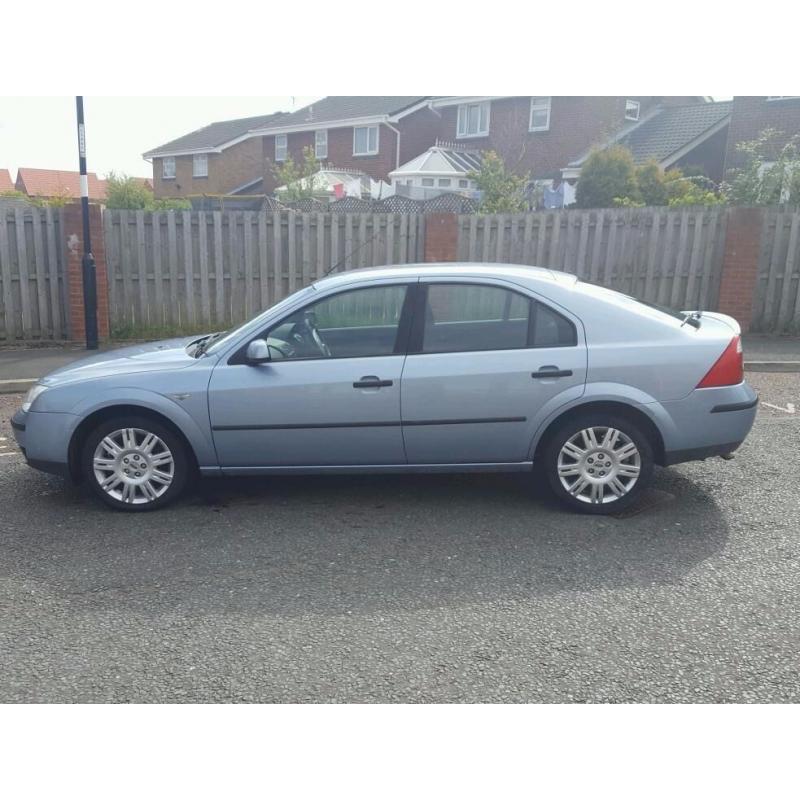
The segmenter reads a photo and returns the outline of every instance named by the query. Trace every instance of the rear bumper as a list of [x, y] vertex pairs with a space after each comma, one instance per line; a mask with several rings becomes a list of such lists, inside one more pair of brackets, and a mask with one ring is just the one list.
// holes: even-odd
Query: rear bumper
[[731, 453], [738, 448], [750, 432], [757, 412], [758, 396], [745, 381], [735, 386], [694, 390], [689, 396], [679, 401], [665, 402], [662, 406], [667, 415], [666, 424], [662, 426], [665, 447], [663, 462], [667, 465]]

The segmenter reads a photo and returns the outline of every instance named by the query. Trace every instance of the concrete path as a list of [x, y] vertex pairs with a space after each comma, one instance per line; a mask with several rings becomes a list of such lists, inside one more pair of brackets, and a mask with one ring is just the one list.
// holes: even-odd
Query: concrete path
[[[55, 346], [49, 347], [0, 349], [0, 393], [27, 391], [30, 385], [53, 370], [84, 357], [88, 354], [85, 349], [77, 346]], [[800, 372], [800, 337], [770, 336], [750, 333], [744, 337], [745, 368], [753, 371]], [[102, 349], [113, 349], [126, 343], [119, 343]]]

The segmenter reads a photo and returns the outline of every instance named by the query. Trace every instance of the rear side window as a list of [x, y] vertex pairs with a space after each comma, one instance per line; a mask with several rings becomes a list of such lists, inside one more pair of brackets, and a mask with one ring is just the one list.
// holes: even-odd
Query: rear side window
[[534, 302], [532, 326], [532, 347], [565, 347], [577, 345], [577, 332], [572, 322], [542, 303]]
[[573, 346], [577, 344], [576, 330], [571, 322], [548, 307], [517, 292], [494, 286], [459, 284], [429, 284], [427, 288], [421, 346], [422, 353], [435, 353]]

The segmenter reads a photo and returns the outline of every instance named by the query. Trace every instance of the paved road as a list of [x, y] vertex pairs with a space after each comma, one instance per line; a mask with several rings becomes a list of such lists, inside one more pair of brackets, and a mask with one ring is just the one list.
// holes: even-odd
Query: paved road
[[[53, 478], [29, 470], [5, 441], [0, 447], [0, 701], [354, 701], [444, 701], [706, 702], [800, 701], [800, 423], [798, 416], [762, 407], [753, 433], [734, 461], [687, 465], [656, 472], [656, 506], [624, 519], [589, 519], [560, 511], [543, 492], [529, 492], [525, 477], [299, 478], [209, 483], [171, 510], [138, 516], [109, 512]], [[751, 375], [764, 400], [780, 405], [800, 401], [800, 382], [797, 375]], [[0, 397], [0, 436], [10, 436], [7, 420], [16, 398]]]

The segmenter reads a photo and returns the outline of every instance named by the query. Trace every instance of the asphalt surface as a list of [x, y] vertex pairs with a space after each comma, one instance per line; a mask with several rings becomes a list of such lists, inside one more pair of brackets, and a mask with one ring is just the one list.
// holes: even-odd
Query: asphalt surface
[[[207, 482], [171, 509], [147, 515], [110, 512], [59, 479], [32, 471], [13, 450], [8, 419], [19, 397], [0, 396], [0, 463], [0, 702], [538, 702], [797, 702], [800, 696], [800, 415], [762, 406], [753, 433], [732, 462], [713, 460], [656, 471], [652, 506], [625, 518], [589, 518], [564, 512], [524, 476], [327, 477]], [[780, 407], [800, 402], [800, 376], [791, 374], [749, 374], [764, 400]]]

